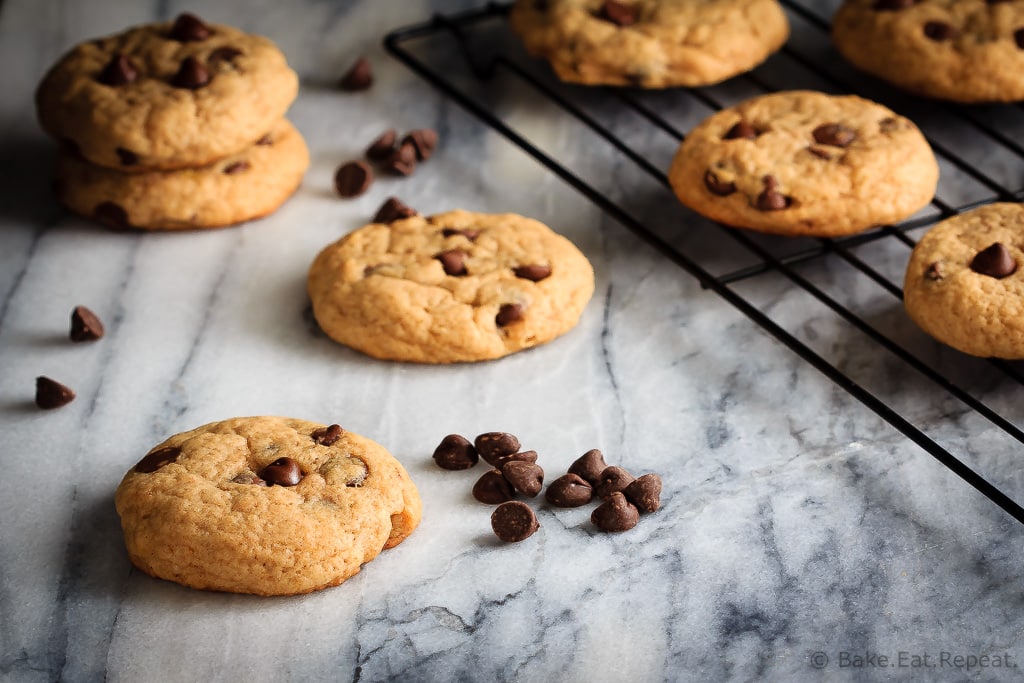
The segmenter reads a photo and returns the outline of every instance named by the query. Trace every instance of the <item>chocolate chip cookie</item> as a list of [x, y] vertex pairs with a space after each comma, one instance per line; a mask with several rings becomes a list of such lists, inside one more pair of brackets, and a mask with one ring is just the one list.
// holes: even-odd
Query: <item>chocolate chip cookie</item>
[[143, 25], [115, 35], [82, 43], [65, 54], [46, 74], [36, 92], [37, 114], [43, 129], [90, 162], [128, 172], [201, 166], [249, 147], [280, 120], [297, 94], [298, 80], [281, 52], [271, 40], [219, 24], [206, 24], [192, 15], [182, 14], [176, 21]]
[[904, 283], [904, 304], [909, 315], [919, 327], [937, 340], [973, 356], [1024, 359], [1024, 239], [1024, 206], [1014, 203], [997, 203], [978, 208], [942, 221], [926, 233], [915, 247], [907, 267]]
[[1024, 99], [1024, 3], [981, 0], [847, 0], [834, 15], [832, 30], [833, 40], [840, 53], [855, 66], [915, 94], [962, 102], [1004, 102]]
[[927, 204], [935, 193], [939, 170], [933, 151], [917, 127], [909, 120], [876, 103], [854, 96], [833, 96], [811, 91], [790, 91], [761, 96], [716, 113], [694, 128], [681, 143], [669, 170], [669, 180], [679, 200], [694, 211], [727, 225], [789, 236], [840, 236], [903, 220]]
[[309, 164], [309, 154], [302, 136], [288, 121], [281, 119], [256, 145], [205, 167], [129, 174], [90, 164], [66, 150], [59, 155], [54, 186], [59, 201], [74, 212], [117, 229], [132, 228], [170, 230], [220, 227], [258, 218], [273, 212], [291, 196], [299, 185]]
[[486, 214], [457, 210], [429, 217], [418, 216], [364, 226], [321, 251], [310, 268], [307, 284], [315, 316], [323, 331], [334, 340], [380, 359], [429, 363], [467, 362], [493, 359], [552, 340], [575, 326], [594, 290], [592, 266], [575, 245], [540, 222], [514, 214]]
[[131, 563], [148, 574], [198, 589], [269, 595], [293, 595], [342, 583], [383, 550], [399, 545], [417, 526], [422, 515], [419, 494], [403, 466], [379, 444], [335, 425], [327, 426], [301, 420], [276, 417], [248, 417], [215, 422], [169, 438], [149, 452], [124, 476], [114, 498]]
[[638, 0], [620, 2], [594, 0], [516, 0], [510, 15], [511, 25], [530, 53], [547, 58], [558, 77], [565, 81], [593, 85], [612, 85], [656, 88], [705, 85], [719, 82], [754, 68], [782, 46], [789, 34], [788, 22], [779, 4], [774, 0]]

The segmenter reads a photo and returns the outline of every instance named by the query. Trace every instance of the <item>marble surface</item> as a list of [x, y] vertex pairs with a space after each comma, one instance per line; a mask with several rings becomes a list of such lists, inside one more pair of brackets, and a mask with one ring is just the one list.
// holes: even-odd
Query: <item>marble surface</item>
[[[1022, 527], [898, 432], [653, 248], [385, 53], [380, 42], [386, 30], [471, 6], [473, 2], [313, 2], [214, 0], [192, 10], [276, 39], [304, 80], [290, 117], [310, 142], [313, 163], [298, 195], [273, 216], [244, 226], [201, 234], [116, 234], [63, 212], [48, 193], [54, 146], [35, 125], [31, 92], [47, 66], [75, 42], [189, 8], [176, 2], [139, 3], [122, 0], [7, 0], [0, 5], [0, 122], [0, 638], [0, 681], [393, 680], [652, 681], [667, 680], [1017, 680], [1022, 648]], [[421, 529], [340, 587], [301, 597], [270, 599], [198, 592], [147, 577], [129, 567], [111, 498], [121, 475], [147, 450], [170, 434], [232, 415], [281, 414], [340, 424], [383, 443], [408, 467], [426, 505]], [[304, 288], [305, 269], [321, 246], [364, 223], [391, 194], [428, 213], [453, 208], [530, 213], [574, 240], [595, 264], [598, 291], [575, 332], [546, 346], [479, 366], [427, 367], [377, 362], [330, 342], [311, 325]], [[664, 507], [626, 534], [604, 535], [589, 526], [589, 509], [555, 510], [538, 503], [541, 530], [524, 543], [503, 545], [489, 532], [489, 511], [468, 494], [478, 472], [441, 472], [429, 457], [441, 436], [493, 430], [515, 432], [554, 476], [590, 447], [636, 473], [656, 471], [665, 479]], [[858, 382], [880, 395], [1022, 501], [1018, 444], [892, 358], [781, 277], [765, 275], [735, 287]], [[714, 272], [728, 272], [746, 261], [735, 243], [677, 206], [668, 194], [529, 88], [501, 77], [477, 90], [501, 115]], [[927, 340], [903, 315], [897, 299], [834, 258], [802, 265], [799, 272], [827, 292], [842, 293], [865, 318], [1020, 424], [1019, 387], [983, 361], [962, 357]], [[345, 201], [332, 195], [331, 174], [385, 128], [437, 127], [443, 139], [438, 154], [408, 179], [383, 179], [361, 198]], [[944, 112], [883, 93], [1007, 182], [1020, 180], [1020, 159], [982, 150], [943, 125]], [[671, 140], [612, 109], [609, 124], [662, 168], [674, 149]], [[107, 322], [107, 336], [96, 344], [67, 343], [67, 317], [75, 304], [89, 305]], [[59, 411], [41, 412], [32, 403], [35, 376], [48, 375], [73, 386], [79, 398]], [[710, 110], [683, 93], [651, 95], [649, 102], [684, 130]], [[330, 85], [361, 53], [370, 57], [378, 82], [367, 94], [341, 94]], [[945, 158], [940, 194], [955, 203], [986, 192]], [[908, 249], [869, 243], [856, 251], [898, 282]], [[757, 72], [776, 87], [803, 86], [815, 80], [782, 57]], [[835, 62], [820, 31], [795, 19], [794, 43]], [[750, 94], [749, 80], [707, 90], [726, 103]], [[605, 113], [610, 94], [570, 89], [572, 97]], [[1005, 108], [971, 112], [1013, 126]], [[774, 251], [796, 248], [777, 239], [758, 241]]]

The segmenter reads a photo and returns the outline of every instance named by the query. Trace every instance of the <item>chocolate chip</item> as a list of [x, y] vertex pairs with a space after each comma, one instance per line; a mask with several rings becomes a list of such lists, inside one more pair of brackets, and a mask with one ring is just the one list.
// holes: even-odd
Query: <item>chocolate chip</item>
[[536, 282], [538, 282], [550, 276], [551, 272], [551, 266], [542, 264], [529, 264], [515, 267], [513, 271], [516, 277]]
[[725, 134], [724, 139], [746, 139], [751, 140], [756, 138], [758, 134], [752, 124], [742, 120], [730, 128]]
[[264, 487], [268, 486], [267, 482], [254, 473], [252, 472], [243, 472], [231, 479], [231, 482], [240, 484], [253, 485]]
[[720, 180], [716, 174], [712, 170], [708, 169], [704, 175], [704, 181], [705, 185], [710, 192], [718, 196], [728, 196], [736, 191], [736, 186], [734, 182], [728, 181], [728, 182]]
[[277, 459], [264, 468], [260, 476], [271, 485], [289, 486], [295, 486], [302, 480], [303, 476], [299, 463], [295, 460], [289, 457], [282, 457]]
[[839, 123], [827, 123], [818, 126], [812, 131], [812, 135], [815, 141], [820, 144], [841, 147], [847, 147], [856, 137], [856, 132], [852, 129]]
[[471, 468], [476, 465], [479, 459], [478, 453], [472, 443], [460, 435], [450, 434], [443, 438], [435, 450], [432, 457], [438, 466], [447, 470], [462, 470]]
[[99, 204], [94, 210], [93, 215], [98, 222], [114, 229], [121, 230], [131, 228], [126, 211], [119, 205], [110, 201]]
[[1008, 250], [1002, 243], [996, 242], [977, 254], [970, 263], [970, 269], [977, 273], [999, 279], [1004, 278], [1014, 273], [1017, 268], [1017, 264]]
[[133, 152], [123, 148], [119, 147], [115, 150], [122, 166], [133, 166], [137, 164], [139, 160], [138, 156]]
[[790, 204], [790, 199], [777, 190], [778, 184], [777, 179], [773, 176], [767, 175], [763, 180], [765, 188], [758, 196], [756, 202], [756, 207], [762, 211], [773, 211], [786, 209]]
[[472, 492], [473, 497], [480, 502], [493, 505], [499, 504], [511, 500], [514, 496], [514, 492], [511, 486], [499, 470], [492, 469], [482, 475], [474, 485]]
[[629, 5], [611, 0], [606, 0], [598, 15], [601, 18], [621, 26], [629, 26], [635, 23], [637, 19], [635, 8]]
[[415, 151], [418, 160], [425, 161], [431, 156], [437, 145], [438, 141], [438, 135], [433, 129], [417, 129], [407, 133], [402, 140], [402, 144], [408, 143], [412, 145]]
[[368, 89], [373, 83], [372, 71], [367, 57], [359, 57], [344, 75], [339, 82], [339, 86], [344, 90], [349, 91], [360, 91]]
[[375, 223], [390, 223], [400, 219], [412, 217], [418, 214], [416, 210], [408, 206], [395, 197], [389, 197], [380, 208], [372, 220]]
[[531, 536], [539, 528], [539, 524], [533, 511], [528, 505], [520, 501], [508, 501], [498, 506], [491, 515], [491, 525], [494, 532], [499, 539], [505, 542], [519, 542]]
[[104, 327], [98, 316], [87, 307], [79, 305], [74, 308], [71, 314], [71, 319], [69, 336], [71, 341], [76, 342], [99, 340], [104, 334]]
[[509, 433], [501, 432], [489, 432], [478, 435], [474, 440], [474, 445], [480, 457], [484, 459], [488, 464], [495, 465], [499, 457], [519, 452], [520, 448], [520, 443], [517, 437]]
[[1018, 29], [1013, 33], [1015, 43], [1019, 49], [1024, 49], [1024, 29]]
[[332, 424], [326, 427], [317, 429], [310, 434], [313, 441], [320, 445], [327, 446], [333, 445], [340, 437], [344, 431], [338, 424]]
[[873, 6], [874, 9], [883, 11], [890, 10], [897, 10], [909, 8], [915, 4], [916, 0], [876, 0]]
[[538, 464], [519, 460], [511, 460], [503, 464], [500, 471], [504, 477], [514, 489], [528, 497], [535, 497], [543, 488], [544, 471]]
[[376, 161], [382, 161], [387, 159], [393, 154], [395, 145], [397, 138], [397, 133], [395, 129], [388, 129], [372, 142], [366, 151], [366, 156], [370, 159]]
[[601, 530], [607, 532], [622, 532], [635, 527], [639, 520], [639, 512], [635, 506], [627, 500], [621, 492], [614, 492], [600, 505], [594, 510], [591, 516], [591, 522]]
[[634, 477], [627, 471], [623, 468], [616, 466], [609, 466], [603, 470], [598, 481], [594, 486], [595, 494], [602, 499], [606, 499], [613, 493], [621, 491], [633, 481]]
[[463, 276], [467, 274], [465, 262], [467, 254], [463, 251], [458, 249], [451, 249], [439, 253], [434, 258], [441, 262], [444, 272], [450, 276]]
[[134, 471], [141, 473], [152, 473], [171, 463], [175, 462], [181, 453], [181, 448], [172, 446], [160, 448], [149, 453], [134, 466]]
[[186, 89], [198, 89], [208, 84], [211, 79], [209, 71], [200, 61], [193, 57], [187, 57], [182, 62], [178, 71], [172, 78], [170, 82], [174, 87]]
[[507, 303], [501, 305], [495, 319], [497, 327], [505, 327], [522, 319], [524, 314], [524, 308], [521, 304], [515, 303]]
[[230, 164], [223, 169], [223, 174], [232, 175], [245, 172], [251, 167], [247, 161], [241, 160]]
[[529, 463], [536, 463], [538, 458], [537, 451], [529, 450], [527, 451], [522, 451], [505, 455], [498, 455], [493, 457], [493, 464], [495, 468], [502, 469], [505, 463], [513, 461], [517, 461]]
[[931, 263], [924, 274], [925, 278], [932, 281], [938, 281], [943, 279], [942, 271], [939, 262]]
[[270, 133], [267, 133], [258, 140], [256, 142], [257, 145], [265, 146], [269, 146], [273, 144], [273, 139]]
[[654, 512], [660, 508], [660, 495], [662, 488], [662, 482], [659, 476], [653, 473], [648, 473], [636, 479], [625, 487], [622, 492], [626, 499], [642, 512]]
[[75, 392], [68, 387], [54, 380], [44, 376], [38, 376], [36, 380], [35, 402], [38, 407], [42, 409], [54, 409], [65, 405], [71, 402], [75, 397]]
[[170, 37], [175, 40], [182, 42], [202, 41], [211, 35], [211, 30], [204, 22], [194, 15], [189, 13], [182, 13], [176, 19], [173, 25], [170, 33]]
[[481, 231], [469, 229], [462, 229], [446, 228], [442, 230], [442, 237], [450, 237], [460, 235], [465, 237], [471, 241], [475, 241], [479, 235]]
[[408, 142], [402, 144], [392, 152], [391, 156], [384, 165], [385, 169], [393, 173], [407, 176], [412, 174], [416, 167], [417, 156], [414, 146]]
[[878, 123], [880, 132], [885, 133], [889, 133], [901, 128], [900, 120], [894, 117], [888, 117], [881, 119]]
[[600, 482], [602, 472], [608, 467], [604, 460], [602, 452], [596, 448], [588, 451], [572, 463], [568, 469], [569, 473], [578, 475], [592, 486], [596, 486]]
[[118, 86], [134, 82], [138, 77], [138, 71], [129, 57], [122, 54], [115, 54], [103, 69], [98, 77], [99, 82], [111, 86]]
[[234, 59], [242, 55], [243, 51], [237, 48], [227, 46], [223, 46], [212, 51], [207, 58], [207, 63], [212, 64], [216, 64], [222, 62], [233, 62]]
[[336, 191], [342, 198], [350, 198], [358, 196], [366, 192], [372, 184], [374, 179], [373, 172], [367, 164], [361, 161], [351, 161], [339, 166], [335, 173], [334, 182]]
[[826, 160], [830, 160], [833, 158], [831, 153], [827, 150], [812, 146], [807, 148], [810, 153], [815, 156], [822, 159]]
[[936, 21], [930, 21], [924, 24], [923, 31], [925, 36], [934, 41], [943, 41], [950, 40], [958, 35], [957, 29], [947, 23]]
[[545, 492], [545, 498], [551, 505], [564, 508], [578, 507], [590, 502], [593, 496], [593, 488], [589, 483], [576, 474], [568, 473], [551, 482]]

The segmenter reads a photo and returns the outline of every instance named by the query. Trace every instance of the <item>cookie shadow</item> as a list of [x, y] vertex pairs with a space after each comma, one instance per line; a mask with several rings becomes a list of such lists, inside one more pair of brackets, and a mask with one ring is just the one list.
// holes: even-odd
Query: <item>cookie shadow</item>
[[57, 147], [54, 142], [40, 135], [25, 137], [9, 137], [0, 142], [0, 185], [5, 189], [0, 195], [0, 220], [12, 226], [26, 224], [55, 223], [65, 212], [55, 198], [53, 191], [53, 176]]

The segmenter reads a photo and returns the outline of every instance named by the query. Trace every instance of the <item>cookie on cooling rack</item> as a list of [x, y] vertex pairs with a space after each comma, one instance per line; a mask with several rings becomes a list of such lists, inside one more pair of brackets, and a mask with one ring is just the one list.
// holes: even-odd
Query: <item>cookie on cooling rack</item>
[[1024, 359], [1024, 210], [1024, 206], [1014, 203], [997, 203], [978, 208], [942, 221], [928, 231], [914, 248], [907, 267], [904, 283], [904, 303], [909, 316], [920, 328], [939, 341], [970, 355], [1011, 359]]
[[789, 236], [841, 236], [905, 219], [927, 204], [934, 195], [940, 170], [928, 143], [914, 123], [883, 106], [855, 96], [834, 96], [812, 91], [788, 91], [761, 96], [714, 114], [690, 131], [680, 146], [669, 169], [669, 182], [680, 201], [694, 211], [727, 225]]
[[314, 315], [323, 331], [334, 340], [380, 359], [426, 363], [472, 362], [493, 359], [548, 342], [574, 328], [594, 290], [593, 267], [575, 245], [540, 222], [514, 214], [486, 214], [457, 210], [428, 217], [418, 216], [364, 226], [322, 250], [309, 269], [308, 284]]
[[409, 537], [421, 519], [421, 503], [417, 490], [402, 465], [379, 444], [337, 426], [279, 417], [248, 417], [212, 423], [171, 437], [150, 451], [125, 475], [114, 496], [129, 557], [135, 566], [150, 575], [200, 589], [266, 595], [293, 595], [336, 585], [358, 572], [363, 564]]
[[833, 40], [840, 53], [854, 66], [915, 94], [962, 102], [1004, 102], [1024, 99], [1024, 3], [985, 0], [847, 0], [834, 15], [832, 30]]
[[788, 36], [790, 26], [777, 0], [716, 0], [700, 2], [689, 0], [634, 0], [621, 2], [594, 0], [517, 0], [511, 11], [510, 22], [530, 53], [546, 58], [560, 79], [574, 83], [658, 88], [714, 84], [752, 69], [781, 47]]

